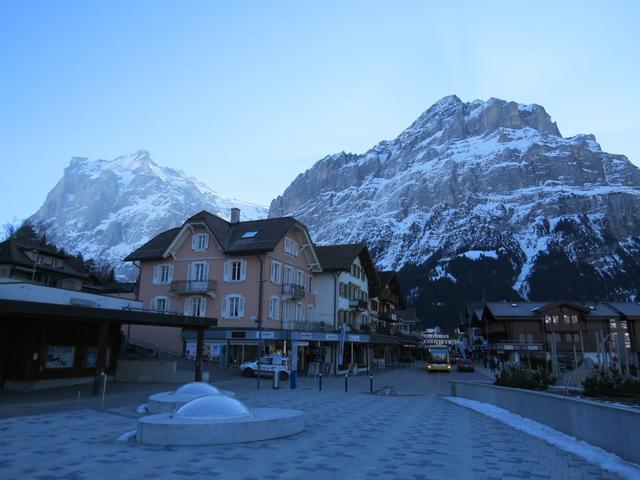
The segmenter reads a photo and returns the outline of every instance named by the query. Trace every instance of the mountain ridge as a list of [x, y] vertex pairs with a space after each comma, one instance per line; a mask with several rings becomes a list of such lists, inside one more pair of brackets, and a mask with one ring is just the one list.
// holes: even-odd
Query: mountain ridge
[[[588, 274], [611, 290], [611, 296], [637, 297], [636, 282], [638, 263], [633, 259], [640, 251], [640, 170], [624, 156], [603, 152], [593, 135], [561, 136], [559, 128], [542, 106], [535, 104], [525, 105], [494, 98], [484, 101], [463, 102], [456, 96], [448, 96], [435, 103], [394, 139], [382, 141], [362, 154], [340, 153], [326, 156], [300, 175], [270, 204], [270, 216], [294, 215], [307, 225], [319, 244], [367, 241], [380, 268], [412, 271], [404, 275], [406, 286], [416, 302], [426, 289], [456, 290], [446, 283], [459, 283], [451, 264], [464, 263], [471, 271], [479, 263], [510, 265], [506, 283], [501, 280], [501, 298], [528, 298], [542, 295], [538, 278], [545, 269], [541, 263], [566, 256], [570, 265], [585, 263], [596, 270]], [[479, 300], [482, 292], [472, 285], [468, 300]], [[423, 301], [422, 312], [437, 317], [438, 308], [427, 308]], [[581, 292], [558, 289], [556, 298]], [[464, 253], [483, 251], [489, 254], [471, 259]], [[432, 303], [443, 303], [434, 296]]]
[[43, 226], [46, 233], [57, 245], [71, 252], [80, 252], [86, 256], [106, 261], [114, 265], [119, 276], [124, 279], [135, 279], [135, 268], [122, 262], [125, 256], [157, 233], [182, 224], [186, 218], [199, 211], [205, 209], [224, 218], [229, 218], [231, 207], [239, 207], [245, 219], [265, 218], [267, 208], [238, 200], [225, 198], [203, 183], [179, 170], [160, 166], [153, 161], [148, 151], [138, 150], [132, 154], [119, 156], [111, 160], [91, 160], [85, 157], [73, 157], [65, 169], [62, 177], [50, 192], [40, 209], [27, 220], [32, 223]]

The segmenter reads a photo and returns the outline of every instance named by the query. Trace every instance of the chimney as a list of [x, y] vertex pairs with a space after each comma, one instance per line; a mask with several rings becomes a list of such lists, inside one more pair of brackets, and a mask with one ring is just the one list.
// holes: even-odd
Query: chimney
[[240, 219], [240, 210], [241, 209], [233, 207], [235, 208], [231, 208], [231, 214], [230, 223], [235, 224], [235, 223], [239, 223]]

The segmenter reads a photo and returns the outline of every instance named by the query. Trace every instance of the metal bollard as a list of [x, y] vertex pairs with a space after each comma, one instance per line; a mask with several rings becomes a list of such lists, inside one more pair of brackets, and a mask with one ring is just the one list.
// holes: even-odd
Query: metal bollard
[[272, 389], [279, 389], [279, 383], [280, 379], [279, 372], [275, 371], [274, 370], [273, 377]]
[[373, 376], [370, 376], [370, 393], [373, 393]]
[[319, 374], [319, 391], [322, 391], [322, 374]]
[[103, 377], [102, 395], [101, 402], [101, 408], [104, 409], [104, 407], [106, 391], [107, 377], [106, 372], [102, 372], [101, 374]]
[[348, 374], [345, 374], [345, 392], [348, 392]]

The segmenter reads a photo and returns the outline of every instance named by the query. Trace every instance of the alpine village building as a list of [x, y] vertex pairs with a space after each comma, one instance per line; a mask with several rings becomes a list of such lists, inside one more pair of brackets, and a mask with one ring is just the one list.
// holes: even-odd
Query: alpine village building
[[465, 314], [467, 321], [467, 341], [476, 351], [494, 354], [504, 361], [537, 365], [550, 362], [554, 370], [572, 368], [587, 357], [597, 364], [608, 363], [621, 368], [625, 365], [638, 365], [640, 358], [640, 304], [628, 302], [583, 302], [560, 301], [556, 302], [526, 302], [522, 303], [490, 302], [483, 305], [468, 305]]
[[[185, 221], [182, 226], [161, 233], [125, 258], [139, 266], [138, 297], [146, 310], [218, 318], [217, 327], [204, 332], [205, 352], [212, 360], [227, 364], [239, 364], [246, 360], [258, 358], [261, 342], [265, 353], [289, 354], [293, 340], [299, 346], [297, 369], [305, 372], [310, 362], [318, 362], [325, 373], [366, 370], [374, 363], [399, 361], [401, 344], [392, 324], [399, 322], [395, 312], [404, 307], [403, 295], [396, 280], [383, 286], [365, 244], [317, 246], [313, 243], [306, 226], [291, 217], [272, 218], [240, 222], [240, 210], [232, 209], [230, 222], [203, 210]], [[128, 341], [179, 354], [193, 355], [196, 344], [195, 332], [187, 330], [134, 326], [127, 331]], [[378, 301], [370, 303], [370, 289], [388, 294]], [[415, 349], [416, 340], [410, 346]]]

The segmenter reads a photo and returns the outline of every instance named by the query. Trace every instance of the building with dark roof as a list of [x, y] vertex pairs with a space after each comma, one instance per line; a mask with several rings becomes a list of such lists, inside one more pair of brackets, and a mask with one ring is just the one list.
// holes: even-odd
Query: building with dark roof
[[42, 246], [34, 242], [23, 242], [10, 238], [0, 243], [0, 280], [19, 281], [27, 281], [52, 287], [80, 290], [88, 276], [84, 273], [76, 270], [70, 264], [68, 256], [61, 254], [54, 249]]
[[[320, 263], [306, 226], [291, 217], [275, 218], [239, 222], [239, 210], [232, 209], [231, 222], [205, 211], [199, 212], [186, 220], [182, 226], [161, 233], [128, 255], [125, 260], [136, 262], [140, 269], [139, 284], [139, 298], [146, 308], [189, 315], [218, 318], [224, 338], [211, 338], [211, 350], [231, 362], [240, 362], [246, 358], [256, 358], [258, 351], [255, 334], [260, 324], [274, 342], [267, 342], [269, 350], [286, 350], [286, 343], [275, 334], [276, 330], [311, 330], [316, 323], [315, 298], [312, 292], [312, 276], [320, 270]], [[180, 330], [155, 329], [137, 326], [131, 330], [130, 342], [151, 343], [160, 348], [180, 354], [185, 351], [184, 337]]]
[[613, 360], [619, 362], [628, 361], [637, 365], [640, 342], [640, 304], [620, 302], [581, 302], [559, 301], [555, 302], [486, 302], [480, 312], [474, 308], [467, 308], [465, 315], [473, 338], [469, 339], [472, 344], [484, 343], [486, 349], [501, 356], [506, 360], [520, 362], [523, 358], [546, 361], [556, 358], [555, 370], [579, 362], [587, 356], [597, 363]]

